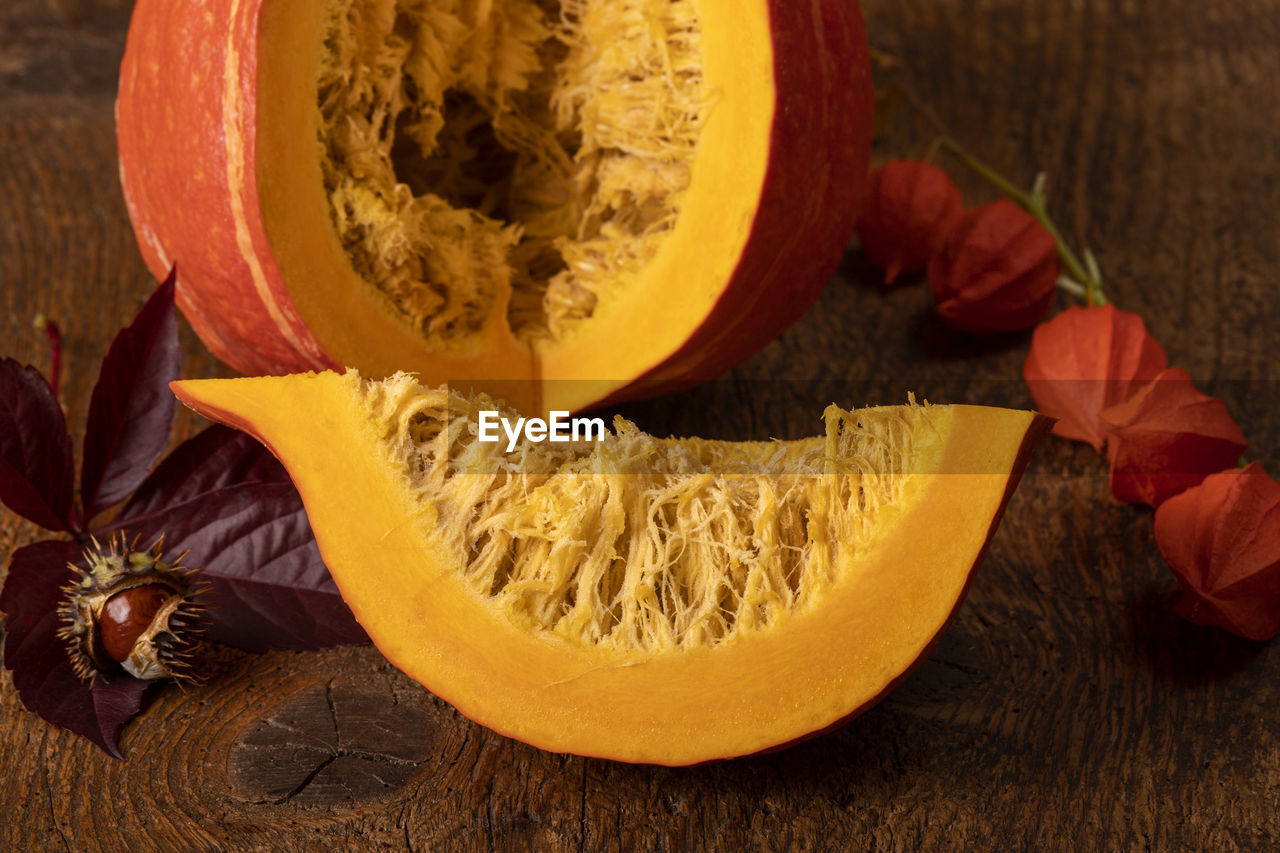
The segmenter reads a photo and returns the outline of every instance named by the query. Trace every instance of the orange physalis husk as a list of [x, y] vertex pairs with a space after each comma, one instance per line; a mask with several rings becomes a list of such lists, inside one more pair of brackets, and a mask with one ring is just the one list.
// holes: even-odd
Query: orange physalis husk
[[1023, 376], [1039, 410], [1058, 419], [1052, 430], [1055, 435], [1068, 439], [1088, 442], [1099, 452], [1106, 442], [1106, 430], [1099, 416], [1103, 409], [1126, 401], [1145, 383], [1153, 379], [1167, 367], [1167, 356], [1160, 344], [1149, 334], [1141, 316], [1106, 306], [1071, 307], [1036, 328], [1023, 369]]
[[966, 212], [956, 218], [941, 249], [933, 256], [928, 267], [928, 278], [939, 316], [952, 328], [975, 333], [1005, 332], [1029, 328], [1044, 318], [1051, 307], [1060, 270], [1055, 238], [1033, 217], [1009, 200], [1002, 199]]
[[1240, 428], [1231, 417], [1222, 401], [1198, 392], [1186, 371], [1175, 367], [1163, 371], [1126, 401], [1101, 411], [1101, 420], [1108, 431], [1107, 452], [1111, 465], [1110, 476], [1113, 495], [1120, 501], [1158, 506], [1166, 499], [1199, 483], [1208, 475], [1235, 466], [1248, 444]]
[[1243, 469], [1233, 469], [1208, 476], [1201, 484], [1165, 501], [1155, 513], [1155, 537], [1158, 546], [1184, 591], [1175, 612], [1194, 623], [1219, 627], [1246, 638], [1263, 642], [1280, 632], [1280, 485], [1256, 461]]
[[857, 230], [863, 252], [877, 266], [884, 270], [886, 284], [892, 284], [901, 272], [922, 272], [946, 237], [949, 224], [963, 209], [961, 194], [947, 174], [938, 168], [922, 161], [893, 161], [871, 170], [868, 177], [868, 198], [858, 223]]

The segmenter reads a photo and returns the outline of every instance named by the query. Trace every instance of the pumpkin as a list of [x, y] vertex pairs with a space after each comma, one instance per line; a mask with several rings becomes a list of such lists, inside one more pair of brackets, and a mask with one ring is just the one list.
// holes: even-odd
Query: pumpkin
[[377, 383], [350, 372], [173, 383], [176, 395], [199, 413], [253, 433], [283, 461], [303, 497], [323, 558], [356, 617], [388, 660], [476, 722], [546, 750], [678, 766], [773, 749], [829, 729], [873, 704], [926, 656], [956, 611], [1047, 418], [1033, 413], [971, 406], [916, 405], [825, 411], [825, 435], [799, 441], [740, 443], [652, 438], [620, 418], [601, 440], [485, 442], [485, 418], [516, 415], [487, 400], [422, 386], [402, 373]]
[[805, 311], [833, 272], [856, 222], [869, 158], [872, 94], [863, 22], [855, 0], [494, 0], [138, 0], [121, 69], [117, 114], [120, 171], [128, 209], [144, 258], [157, 277], [177, 263], [179, 306], [211, 351], [243, 373], [262, 374], [354, 366], [373, 376], [413, 370], [426, 380], [487, 389], [527, 412], [567, 409], [684, 386], [715, 376], [763, 346]]

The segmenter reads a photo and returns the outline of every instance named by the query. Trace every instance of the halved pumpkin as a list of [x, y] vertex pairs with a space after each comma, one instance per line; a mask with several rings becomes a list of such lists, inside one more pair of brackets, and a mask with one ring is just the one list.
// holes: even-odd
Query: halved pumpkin
[[874, 703], [926, 655], [955, 612], [1046, 419], [1033, 413], [979, 407], [914, 405], [825, 412], [826, 435], [801, 441], [739, 443], [651, 438], [620, 418], [604, 441], [508, 445], [478, 440], [480, 413], [494, 404], [420, 386], [404, 375], [376, 384], [350, 373], [184, 382], [172, 386], [181, 400], [207, 416], [253, 433], [285, 463], [303, 498], [324, 559], [357, 619], [389, 660], [466, 715], [490, 728], [548, 750], [675, 766], [767, 750], [824, 731]]
[[803, 313], [833, 272], [855, 225], [869, 157], [872, 96], [863, 21], [853, 0], [141, 0], [134, 9], [117, 102], [120, 167], [126, 200], [144, 258], [157, 277], [178, 264], [178, 304], [212, 352], [250, 375], [353, 366], [373, 376], [411, 370], [433, 383], [481, 384], [526, 412], [583, 408], [613, 395], [642, 394], [710, 378], [757, 350]]

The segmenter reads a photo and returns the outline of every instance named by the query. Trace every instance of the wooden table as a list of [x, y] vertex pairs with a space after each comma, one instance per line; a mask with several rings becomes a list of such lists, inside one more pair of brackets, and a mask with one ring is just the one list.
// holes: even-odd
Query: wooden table
[[[1039, 449], [959, 617], [931, 658], [883, 703], [841, 730], [778, 754], [690, 769], [655, 769], [544, 753], [477, 727], [395, 671], [371, 648], [258, 656], [222, 650], [217, 680], [202, 690], [167, 689], [123, 737], [124, 763], [22, 710], [7, 675], [0, 682], [0, 849], [611, 848], [950, 848], [1275, 849], [1280, 843], [1280, 644], [1257, 645], [1184, 623], [1169, 612], [1176, 589], [1153, 544], [1151, 513], [1110, 500], [1104, 461], [1086, 447], [1055, 440]], [[873, 45], [901, 61], [898, 77], [962, 141], [1021, 181], [1049, 172], [1052, 208], [1069, 239], [1095, 249], [1116, 303], [1142, 314], [1177, 363], [1226, 402], [1255, 445], [1249, 455], [1280, 475], [1280, 410], [1275, 401], [1280, 335], [1280, 2], [1276, 0], [863, 0]], [[0, 332], [3, 352], [45, 366], [45, 344], [30, 324], [38, 311], [59, 319], [68, 338], [64, 400], [73, 425], [83, 422], [98, 357], [152, 286], [138, 255], [117, 184], [112, 116], [116, 68], [129, 18], [128, 0], [7, 0], [0, 11]], [[1029, 406], [1019, 375], [1027, 336], [980, 340], [948, 333], [931, 316], [926, 288], [883, 290], [853, 251], [815, 311], [723, 381], [657, 404], [630, 405], [625, 412], [649, 429], [737, 437], [793, 437], [816, 430], [822, 404], [901, 401], [911, 388], [932, 398]], [[877, 157], [923, 155], [934, 132], [916, 108], [900, 104], [878, 144]], [[0, 556], [31, 540], [37, 531], [6, 512], [0, 518]], [[188, 334], [186, 375], [221, 372]], [[952, 169], [971, 203], [993, 196], [958, 167]], [[182, 413], [180, 434], [196, 425]]]

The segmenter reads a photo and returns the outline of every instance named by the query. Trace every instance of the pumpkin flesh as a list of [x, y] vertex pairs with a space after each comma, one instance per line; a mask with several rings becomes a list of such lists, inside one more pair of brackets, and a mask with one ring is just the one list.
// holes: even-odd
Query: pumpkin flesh
[[636, 0], [504, 0], [494, 4], [271, 0], [139, 1], [122, 70], [118, 120], [122, 181], [142, 252], [157, 275], [179, 263], [179, 305], [214, 352], [248, 374], [354, 365], [375, 376], [411, 369], [429, 380], [482, 386], [527, 411], [585, 407], [647, 379], [647, 390], [709, 378], [757, 349], [806, 308], [831, 274], [856, 218], [869, 148], [871, 92], [857, 5], [830, 0], [802, 7], [779, 0], [688, 0], [660, 5]]
[[388, 659], [478, 723], [546, 749], [639, 762], [686, 764], [771, 749], [831, 727], [874, 702], [926, 654], [958, 606], [1045, 419], [1031, 413], [963, 406], [911, 406], [826, 412], [826, 436], [786, 444], [654, 439], [619, 421], [615, 435], [597, 444], [523, 446], [513, 455], [474, 440], [475, 412], [486, 404], [418, 386], [404, 376], [373, 384], [349, 373], [175, 383], [176, 394], [199, 412], [256, 434], [283, 460], [303, 496], [323, 557], [355, 615]]

